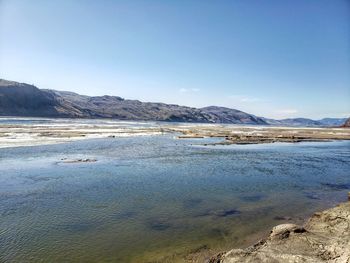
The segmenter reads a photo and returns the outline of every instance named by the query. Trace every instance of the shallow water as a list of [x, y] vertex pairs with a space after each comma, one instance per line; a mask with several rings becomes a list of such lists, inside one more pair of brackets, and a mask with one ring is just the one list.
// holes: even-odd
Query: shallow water
[[[314, 212], [344, 200], [350, 188], [350, 142], [251, 145], [239, 146], [199, 146], [203, 143], [216, 139], [192, 139], [178, 140], [169, 135], [87, 140], [54, 145], [0, 149], [0, 262], [164, 262], [183, 261], [189, 253], [207, 249], [219, 250], [243, 244], [246, 238], [291, 218], [290, 222], [297, 222]], [[82, 158], [95, 158], [98, 162], [84, 163], [62, 163], [63, 158], [73, 159]]]

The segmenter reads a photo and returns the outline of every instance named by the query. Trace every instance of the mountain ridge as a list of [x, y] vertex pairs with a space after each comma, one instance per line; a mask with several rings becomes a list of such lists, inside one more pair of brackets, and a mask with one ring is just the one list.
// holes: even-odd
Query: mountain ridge
[[139, 120], [181, 122], [208, 123], [245, 124], [264, 125], [291, 126], [340, 126], [345, 123], [346, 118], [326, 118], [319, 120], [313, 120], [305, 118], [295, 118], [276, 120], [257, 116], [235, 109], [218, 106], [210, 106], [199, 108], [169, 104], [158, 102], [142, 102], [138, 100], [125, 99], [118, 96], [102, 95], [104, 96], [93, 96], [81, 95], [75, 92], [46, 89], [40, 89], [33, 85], [0, 79], [0, 116], [52, 117], [75, 118], [111, 118], [123, 120]]
[[88, 118], [111, 118], [123, 120], [143, 120], [179, 122], [226, 123], [253, 124], [266, 124], [262, 119], [241, 111], [227, 108], [220, 109], [231, 113], [226, 116], [224, 120], [218, 116], [218, 112], [214, 114], [208, 109], [203, 109], [173, 104], [158, 103], [124, 99], [120, 97], [107, 95], [101, 96], [91, 96], [81, 95], [73, 92], [44, 89], [40, 89], [32, 85], [2, 79], [0, 82], [0, 116], [12, 116], [53, 117]]

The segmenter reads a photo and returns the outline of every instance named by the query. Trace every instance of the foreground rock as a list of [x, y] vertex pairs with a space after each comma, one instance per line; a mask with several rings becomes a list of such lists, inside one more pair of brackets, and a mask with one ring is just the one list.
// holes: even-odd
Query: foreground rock
[[268, 238], [252, 246], [245, 249], [235, 249], [217, 256], [210, 260], [211, 263], [256, 262], [267, 262], [284, 263], [289, 262], [293, 263], [302, 262], [323, 262], [350, 263], [350, 201], [341, 204], [331, 209], [314, 214], [304, 226], [299, 226], [292, 224], [285, 224], [279, 225], [273, 228]]

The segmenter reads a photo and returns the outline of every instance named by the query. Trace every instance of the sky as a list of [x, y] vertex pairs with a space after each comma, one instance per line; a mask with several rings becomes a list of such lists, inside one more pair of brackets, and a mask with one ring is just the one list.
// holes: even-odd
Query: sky
[[72, 91], [87, 95], [114, 95], [143, 101], [162, 102], [197, 107], [215, 105], [234, 108], [260, 116], [278, 118], [306, 117], [316, 119], [327, 117], [350, 117], [350, 0], [232, 0], [228, 1], [154, 0], [99, 1], [0, 0], [0, 78], [33, 84], [40, 88]]

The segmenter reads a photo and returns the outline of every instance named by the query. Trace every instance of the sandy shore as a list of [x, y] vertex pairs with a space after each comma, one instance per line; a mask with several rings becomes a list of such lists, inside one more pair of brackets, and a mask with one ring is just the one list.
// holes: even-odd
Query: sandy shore
[[212, 258], [209, 262], [212, 263], [261, 262], [270, 262], [283, 263], [288, 262], [292, 263], [303, 262], [323, 262], [346, 263], [350, 262], [350, 191], [349, 193], [349, 202], [343, 203], [333, 208], [321, 212], [317, 212], [302, 226], [291, 224], [284, 224], [274, 227], [267, 238], [260, 241], [254, 245], [244, 249], [234, 249], [230, 251], [222, 253]]
[[15, 124], [6, 124], [0, 125], [0, 148], [41, 145], [62, 143], [67, 142], [87, 139], [108, 138], [131, 136], [160, 135], [164, 132], [158, 125], [151, 125], [143, 126], [139, 124], [134, 126], [130, 123], [118, 122], [110, 122], [95, 124], [86, 124], [75, 121], [71, 123], [65, 121], [61, 123], [35, 124], [27, 124], [23, 125]]
[[178, 137], [181, 138], [194, 138], [217, 137], [221, 137], [224, 139], [220, 142], [214, 144], [220, 144], [224, 145], [231, 144], [256, 144], [263, 143], [286, 142], [324, 141], [335, 140], [350, 140], [350, 129], [344, 128], [305, 128], [283, 127], [268, 127], [264, 126], [246, 127], [245, 126], [239, 127], [219, 126], [215, 127], [211, 126], [203, 126], [199, 127], [190, 127], [186, 129], [173, 129], [184, 134]]

